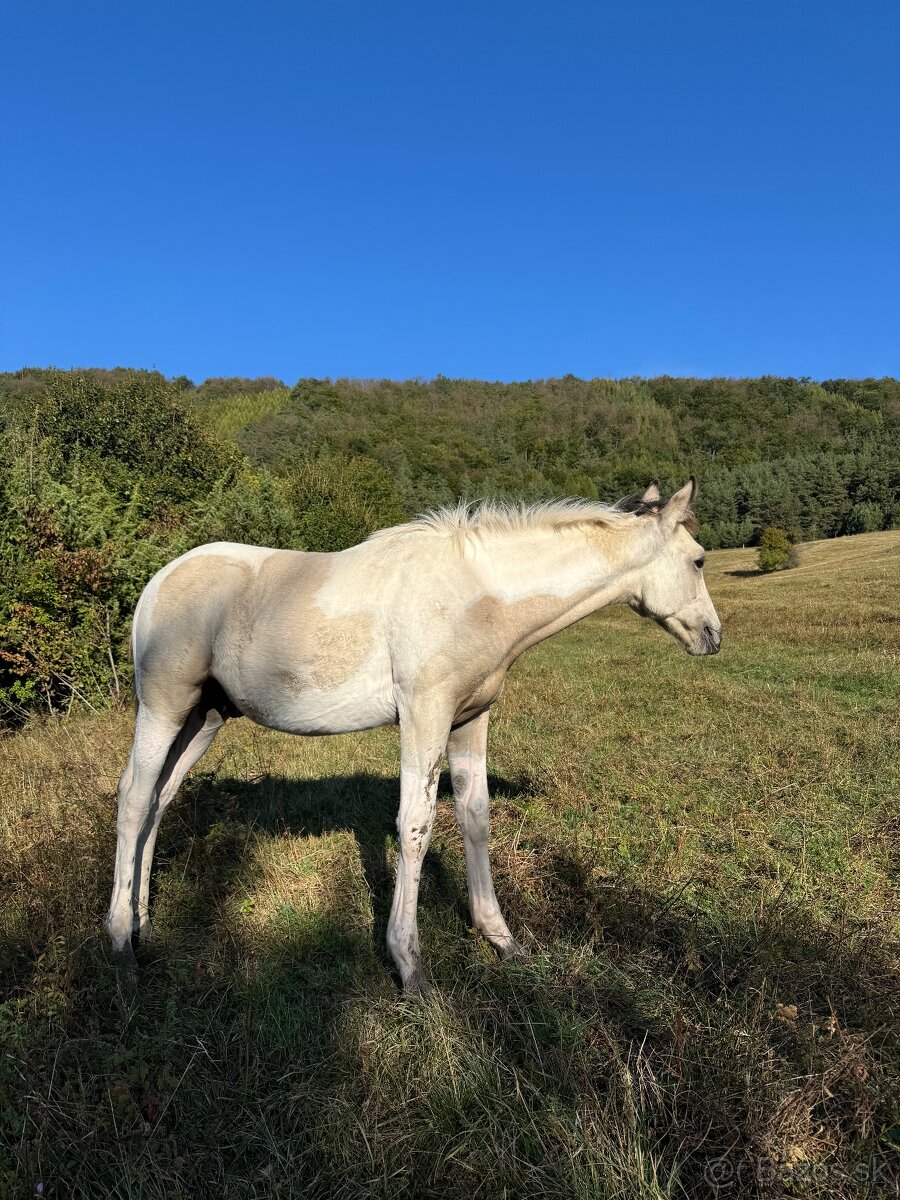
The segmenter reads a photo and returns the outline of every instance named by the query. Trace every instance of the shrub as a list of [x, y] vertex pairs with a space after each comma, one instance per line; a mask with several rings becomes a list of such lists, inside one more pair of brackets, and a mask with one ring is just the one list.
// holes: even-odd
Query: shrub
[[221, 479], [207, 495], [195, 501], [185, 514], [185, 522], [175, 552], [181, 552], [194, 546], [217, 541], [233, 541], [280, 548], [307, 549], [299, 529], [298, 515], [287, 497], [284, 483], [266, 471], [254, 471], [245, 463], [238, 470]]
[[160, 374], [118, 371], [104, 374], [45, 372], [28, 408], [3, 400], [8, 423], [0, 431], [0, 722], [20, 719], [35, 708], [54, 710], [82, 702], [94, 706], [118, 699], [131, 674], [128, 649], [129, 618], [143, 585], [159, 567], [193, 543], [190, 526], [230, 524], [211, 515], [216, 503], [230, 516], [236, 512], [234, 492], [228, 488], [241, 467], [237, 451], [199, 423], [193, 409]]
[[767, 526], [762, 531], [758, 548], [757, 558], [760, 571], [767, 573], [780, 570], [795, 564], [795, 550], [787, 534], [781, 529], [771, 526]]
[[97, 707], [119, 699], [130, 682], [129, 627], [136, 600], [149, 578], [168, 561], [199, 543], [224, 540], [308, 550], [340, 550], [361, 540], [377, 528], [404, 520], [407, 515], [389, 470], [365, 456], [295, 460], [285, 476], [254, 468], [159, 374], [115, 372], [108, 377], [46, 371], [27, 405], [0, 399], [8, 423], [0, 425], [0, 724], [17, 722], [36, 709], [53, 711], [83, 704]]
[[[95, 705], [118, 695], [123, 674], [128, 675], [127, 658], [122, 649], [121, 598], [129, 593], [126, 553], [115, 536], [121, 529], [122, 507], [97, 477], [82, 469], [70, 472], [66, 480], [54, 479], [47, 466], [47, 445], [29, 448], [20, 439], [10, 438], [4, 447], [8, 454], [0, 494], [3, 516], [0, 532], [0, 719], [23, 715], [33, 708], [57, 709], [78, 700]], [[8, 453], [20, 449], [20, 458]]]
[[332, 457], [295, 461], [285, 481], [285, 495], [296, 515], [298, 536], [306, 549], [317, 551], [337, 551], [358, 543], [375, 530], [406, 520], [408, 515], [391, 475], [376, 461], [365, 455], [347, 459]]
[[81, 374], [56, 372], [50, 376], [46, 397], [38, 407], [36, 417], [37, 433], [51, 442], [63, 464], [81, 459], [89, 461], [114, 491], [123, 496], [133, 493], [135, 480], [140, 479], [143, 511], [150, 511], [162, 503], [178, 504], [205, 491], [239, 458], [235, 449], [198, 421], [189, 401], [159, 374], [135, 373], [109, 385]]

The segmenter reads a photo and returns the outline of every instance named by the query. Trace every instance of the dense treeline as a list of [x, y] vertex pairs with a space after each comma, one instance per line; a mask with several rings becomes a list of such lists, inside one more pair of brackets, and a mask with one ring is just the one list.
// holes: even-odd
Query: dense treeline
[[30, 371], [0, 378], [0, 724], [14, 722], [35, 709], [54, 710], [78, 703], [94, 706], [122, 696], [130, 679], [128, 632], [131, 612], [144, 584], [161, 565], [195, 545], [222, 539], [331, 551], [362, 539], [373, 529], [402, 520], [407, 512], [382, 466], [364, 456], [297, 462], [289, 476], [253, 468], [234, 446], [199, 417], [190, 381], [168, 381], [157, 373], [120, 371], [70, 373]]
[[121, 369], [66, 372], [33, 369], [0, 376], [0, 724], [36, 710], [102, 703], [125, 692], [130, 674], [127, 635], [130, 613], [144, 583], [159, 566], [194, 545], [222, 539], [318, 550], [337, 550], [424, 507], [484, 495], [530, 500], [566, 494], [613, 499], [658, 478], [666, 488], [680, 485], [691, 471], [699, 476], [702, 536], [709, 547], [755, 542], [764, 526], [779, 526], [795, 540], [900, 526], [900, 383], [892, 379], [817, 383], [800, 380], [558, 380], [508, 385], [438, 378], [431, 382], [301, 381], [290, 391], [278, 380], [211, 379], [197, 387], [188, 378]]
[[886, 528], [900, 524], [900, 384], [895, 379], [815, 382], [771, 377], [756, 379], [551, 380], [534, 383], [500, 384], [439, 378], [430, 382], [300, 381], [275, 412], [272, 407], [237, 431], [238, 442], [250, 457], [277, 470], [289, 470], [294, 461], [318, 453], [368, 454], [390, 471], [410, 508], [417, 509], [466, 497], [488, 495], [530, 500], [551, 496], [575, 495], [613, 499], [656, 478], [671, 489], [694, 472], [701, 480], [699, 508], [705, 542], [710, 548], [754, 543], [765, 525], [782, 526], [795, 541]]

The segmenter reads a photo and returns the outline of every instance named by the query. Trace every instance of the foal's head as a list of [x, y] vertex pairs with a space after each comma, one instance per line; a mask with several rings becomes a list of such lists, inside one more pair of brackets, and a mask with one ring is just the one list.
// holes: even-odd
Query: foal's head
[[696, 482], [693, 478], [664, 505], [654, 484], [643, 495], [618, 502], [620, 509], [635, 512], [656, 524], [653, 530], [657, 552], [649, 564], [636, 574], [635, 591], [627, 602], [640, 614], [654, 619], [683, 645], [690, 655], [708, 655], [717, 653], [721, 645], [721, 624], [708, 592], [703, 574], [704, 550], [692, 535], [698, 529], [691, 507], [696, 491]]

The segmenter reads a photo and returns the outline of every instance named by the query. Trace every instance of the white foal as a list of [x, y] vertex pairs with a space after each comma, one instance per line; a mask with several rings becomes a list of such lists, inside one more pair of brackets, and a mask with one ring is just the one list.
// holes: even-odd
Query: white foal
[[164, 567], [146, 586], [135, 612], [133, 638], [138, 710], [134, 746], [119, 786], [115, 880], [107, 924], [115, 952], [130, 960], [132, 932], [147, 934], [149, 880], [158, 823], [189, 769], [199, 760], [228, 716], [245, 715], [265, 726], [304, 735], [346, 732], [400, 722], [401, 746], [398, 872], [387, 939], [406, 991], [424, 989], [416, 915], [421, 866], [431, 836], [441, 762], [448, 754], [457, 816], [463, 833], [473, 922], [504, 956], [518, 948], [497, 903], [488, 860], [487, 730], [490, 707], [500, 695], [508, 669], [524, 650], [598, 609], [621, 601], [659, 622], [693, 654], [714, 654], [720, 648], [720, 624], [702, 576], [703, 550], [692, 537], [693, 479], [663, 506], [655, 489], [611, 507], [585, 502], [563, 502], [516, 508], [487, 504], [442, 511], [374, 535], [359, 546], [334, 554], [305, 553], [223, 543], [199, 547]]

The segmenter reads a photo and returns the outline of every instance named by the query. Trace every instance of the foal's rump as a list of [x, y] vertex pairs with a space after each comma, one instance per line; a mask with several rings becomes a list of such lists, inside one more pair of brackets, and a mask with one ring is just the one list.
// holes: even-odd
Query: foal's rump
[[216, 643], [229, 616], [238, 609], [259, 566], [274, 550], [232, 543], [215, 543], [195, 548], [163, 567], [144, 588], [135, 612], [132, 633], [136, 690], [140, 703], [161, 716], [171, 717], [175, 721], [183, 721], [200, 698], [202, 688], [212, 673]]

